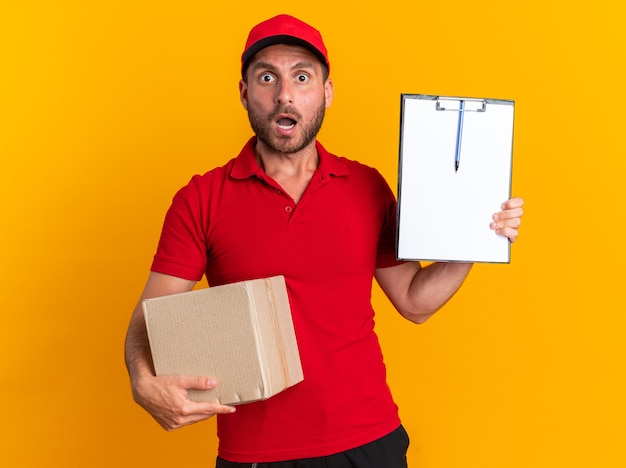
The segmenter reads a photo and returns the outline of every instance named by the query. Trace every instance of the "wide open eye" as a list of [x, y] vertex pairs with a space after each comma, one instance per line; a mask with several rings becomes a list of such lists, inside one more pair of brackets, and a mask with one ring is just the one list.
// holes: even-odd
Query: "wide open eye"
[[308, 75], [304, 73], [301, 73], [296, 76], [297, 81], [301, 83], [305, 83], [309, 81], [309, 79], [310, 79]]
[[259, 76], [259, 80], [263, 83], [272, 83], [275, 81], [275, 77], [272, 74], [268, 73], [264, 73]]

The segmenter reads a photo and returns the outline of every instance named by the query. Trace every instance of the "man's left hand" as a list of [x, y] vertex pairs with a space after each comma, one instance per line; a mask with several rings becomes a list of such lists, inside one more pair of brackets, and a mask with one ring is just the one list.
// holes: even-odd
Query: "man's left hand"
[[501, 211], [492, 215], [493, 222], [490, 223], [490, 228], [495, 230], [496, 234], [507, 237], [509, 238], [510, 242], [515, 242], [518, 236], [518, 230], [520, 226], [523, 213], [522, 207], [524, 203], [523, 199], [516, 197], [508, 200], [501, 205]]

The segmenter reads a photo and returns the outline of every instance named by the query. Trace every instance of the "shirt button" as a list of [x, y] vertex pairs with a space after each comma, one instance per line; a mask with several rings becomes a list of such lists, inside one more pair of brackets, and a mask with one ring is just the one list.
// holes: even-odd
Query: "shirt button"
[[290, 206], [286, 206], [285, 208], [285, 212], [290, 213], [292, 212], [292, 207]]

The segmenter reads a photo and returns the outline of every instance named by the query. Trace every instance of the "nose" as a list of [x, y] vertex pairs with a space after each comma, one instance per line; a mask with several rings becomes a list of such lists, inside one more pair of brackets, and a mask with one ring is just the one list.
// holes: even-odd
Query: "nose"
[[285, 80], [281, 80], [277, 88], [277, 92], [276, 99], [277, 103], [282, 105], [289, 104], [293, 103], [294, 94], [294, 90], [292, 85], [289, 81]]

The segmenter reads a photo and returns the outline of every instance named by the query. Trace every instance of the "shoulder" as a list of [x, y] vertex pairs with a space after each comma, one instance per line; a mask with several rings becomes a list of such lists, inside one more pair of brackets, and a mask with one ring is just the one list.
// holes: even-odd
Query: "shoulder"
[[341, 156], [336, 156], [338, 161], [345, 166], [348, 172], [348, 178], [351, 184], [362, 184], [376, 191], [382, 190], [386, 191], [390, 190], [389, 184], [377, 168], [367, 165], [357, 160]]
[[246, 143], [236, 157], [232, 158], [222, 166], [216, 167], [201, 175], [194, 175], [187, 186], [187, 190], [191, 190], [190, 186], [199, 191], [211, 191], [217, 189], [221, 189], [228, 181], [239, 180], [244, 180], [249, 178], [256, 174], [259, 169], [253, 151], [255, 139], [251, 138]]
[[382, 178], [382, 176], [378, 170], [375, 167], [367, 165], [357, 160], [341, 156], [336, 157], [341, 161], [353, 172], [367, 176], [372, 177], [378, 178]]
[[378, 170], [357, 160], [342, 156], [326, 153], [326, 168], [322, 170], [323, 174], [329, 174], [333, 182], [333, 186], [341, 192], [341, 196], [352, 199], [359, 205], [366, 205], [373, 211], [386, 213], [395, 206], [395, 196], [387, 181]]
[[367, 165], [357, 160], [328, 152], [322, 145], [318, 143], [318, 149], [322, 163], [325, 171], [333, 175], [340, 176], [352, 176], [358, 178], [363, 178], [371, 180], [384, 181], [384, 178], [376, 168]]
[[180, 188], [176, 196], [189, 196], [193, 194], [206, 194], [211, 192], [217, 188], [221, 187], [229, 177], [233, 167], [236, 158], [233, 158], [224, 165], [214, 168], [202, 174], [197, 174], [193, 175], [186, 185]]

